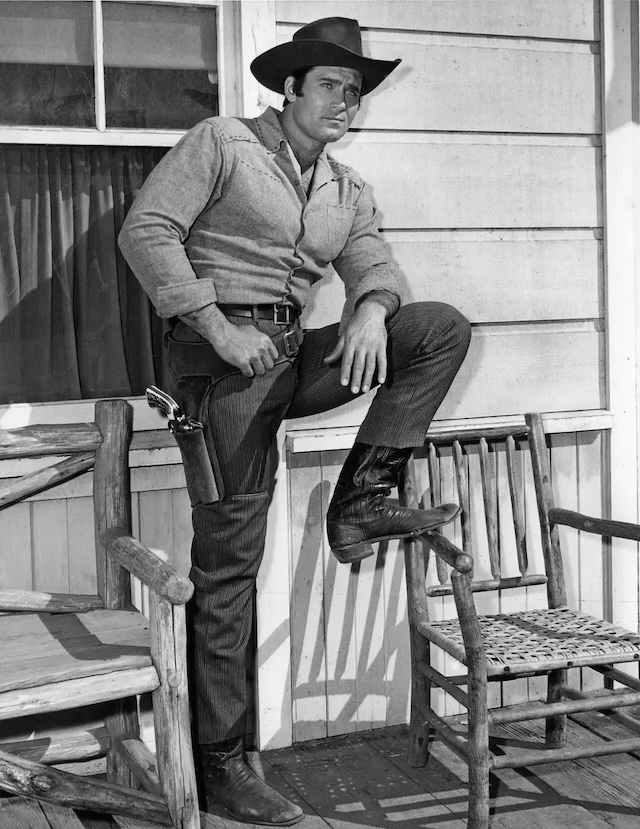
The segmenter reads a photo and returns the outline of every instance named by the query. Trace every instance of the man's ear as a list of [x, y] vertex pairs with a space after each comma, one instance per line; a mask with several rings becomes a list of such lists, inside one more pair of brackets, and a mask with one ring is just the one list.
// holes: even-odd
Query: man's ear
[[295, 78], [292, 76], [287, 76], [284, 83], [284, 93], [285, 97], [289, 102], [293, 102], [296, 98], [296, 95], [294, 91], [295, 83]]

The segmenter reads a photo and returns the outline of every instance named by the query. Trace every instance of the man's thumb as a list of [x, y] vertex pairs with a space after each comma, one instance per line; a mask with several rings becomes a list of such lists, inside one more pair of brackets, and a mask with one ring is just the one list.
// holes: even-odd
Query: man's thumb
[[323, 362], [327, 364], [332, 364], [338, 361], [341, 357], [343, 352], [344, 346], [344, 336], [341, 336], [338, 341], [336, 346], [331, 353], [324, 358]]

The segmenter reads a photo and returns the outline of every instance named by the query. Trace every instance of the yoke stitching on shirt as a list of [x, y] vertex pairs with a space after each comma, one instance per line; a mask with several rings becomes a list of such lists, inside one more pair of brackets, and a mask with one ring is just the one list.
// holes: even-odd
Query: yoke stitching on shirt
[[279, 179], [267, 170], [260, 168], [249, 163], [243, 158], [237, 158], [236, 160], [238, 164], [241, 164], [252, 170], [261, 174], [279, 183], [280, 183], [280, 179]]

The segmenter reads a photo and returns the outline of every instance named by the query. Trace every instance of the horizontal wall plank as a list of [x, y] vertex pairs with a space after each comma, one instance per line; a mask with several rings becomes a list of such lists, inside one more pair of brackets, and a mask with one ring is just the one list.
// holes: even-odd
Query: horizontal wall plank
[[[551, 232], [501, 231], [455, 232], [435, 231], [431, 233], [419, 232], [389, 232], [384, 235], [391, 245], [394, 257], [406, 276], [415, 301], [435, 300], [449, 303], [460, 310], [473, 323], [602, 318], [604, 314], [599, 279], [601, 268], [602, 244], [591, 231]], [[338, 321], [344, 298], [343, 282], [336, 275], [315, 284], [305, 318], [305, 326], [318, 328]]]
[[[551, 42], [410, 33], [385, 33], [372, 33], [366, 38], [368, 53], [385, 60], [402, 59], [402, 63], [380, 87], [365, 98], [353, 124], [354, 128], [407, 130], [591, 134], [600, 132], [600, 112], [598, 92], [599, 58], [588, 44], [566, 44]], [[280, 42], [290, 41], [296, 27], [287, 27], [280, 31]]]
[[[583, 139], [564, 140], [558, 138], [541, 141], [501, 137], [483, 141], [471, 136], [450, 136], [412, 135], [407, 133], [382, 136], [378, 134], [351, 134], [331, 151], [337, 159], [354, 167], [373, 186], [385, 229], [420, 228], [501, 228], [598, 227], [602, 222], [599, 206], [600, 151]], [[385, 159], [393, 159], [393, 165], [385, 163]]]
[[370, 28], [415, 29], [438, 32], [460, 32], [538, 38], [556, 38], [591, 41], [600, 38], [596, 10], [598, 4], [592, 0], [484, 0], [399, 0], [392, 2], [361, 0], [276, 0], [276, 19], [280, 22], [303, 24], [327, 16], [347, 16], [358, 19], [361, 26]]
[[[604, 408], [605, 392], [600, 370], [604, 345], [603, 334], [593, 322], [560, 324], [550, 323], [474, 327], [468, 355], [437, 415], [437, 420], [517, 414], [527, 411], [562, 412]], [[292, 429], [339, 428], [360, 424], [372, 397], [369, 393], [340, 408], [324, 414], [288, 421]]]

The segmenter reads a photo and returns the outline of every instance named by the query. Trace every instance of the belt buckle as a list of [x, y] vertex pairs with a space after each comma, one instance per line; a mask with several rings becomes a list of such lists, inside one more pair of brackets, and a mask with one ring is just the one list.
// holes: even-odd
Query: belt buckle
[[283, 337], [283, 343], [285, 356], [290, 357], [294, 356], [299, 352], [299, 347], [296, 334], [297, 334], [296, 328], [292, 330], [284, 332]]
[[[280, 305], [282, 306], [274, 305], [273, 323], [290, 324], [292, 320], [291, 319], [291, 305]], [[281, 316], [281, 312], [283, 312], [283, 316]]]

